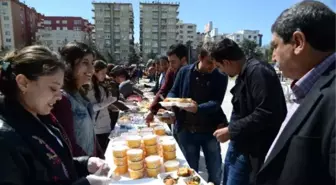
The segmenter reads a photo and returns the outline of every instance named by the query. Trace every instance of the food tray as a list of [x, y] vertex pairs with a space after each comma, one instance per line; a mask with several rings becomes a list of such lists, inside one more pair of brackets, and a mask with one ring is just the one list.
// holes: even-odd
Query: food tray
[[[195, 176], [198, 176], [200, 179], [201, 180], [199, 185], [207, 185], [207, 181], [206, 183], [205, 181], [197, 172], [193, 172], [195, 173], [191, 176], [189, 177], [179, 177], [179, 179], [176, 185], [184, 185], [188, 184], [186, 182], [191, 178]], [[166, 176], [170, 175], [174, 178], [179, 176], [177, 176], [177, 171], [172, 172], [160, 173], [157, 177], [159, 181], [162, 185], [164, 185], [164, 182], [163, 181]]]
[[176, 106], [176, 102], [159, 102], [161, 105], [162, 106], [166, 108], [170, 108], [171, 107]]

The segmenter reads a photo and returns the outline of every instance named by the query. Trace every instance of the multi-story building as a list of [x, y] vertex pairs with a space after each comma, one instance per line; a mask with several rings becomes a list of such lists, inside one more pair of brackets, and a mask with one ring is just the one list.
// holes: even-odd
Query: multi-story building
[[166, 3], [154, 2], [152, 3], [140, 3], [140, 43], [141, 53], [144, 61], [147, 61], [149, 58], [148, 54], [161, 55], [165, 55], [167, 50], [169, 46], [176, 43], [178, 18], [179, 10], [178, 12], [179, 4], [177, 3]]
[[84, 19], [80, 17], [68, 17], [44, 16], [44, 17], [39, 24], [38, 30], [36, 34], [37, 43], [42, 44], [48, 46], [51, 50], [57, 51], [67, 43], [73, 41], [84, 42], [88, 42], [90, 39], [91, 26], [88, 20]]
[[184, 23], [180, 21], [177, 25], [177, 30], [178, 34], [176, 40], [176, 42], [180, 43], [187, 44], [188, 40], [189, 41], [193, 42], [191, 43], [194, 50], [196, 48], [198, 44], [197, 39], [196, 24], [186, 23]]
[[245, 39], [252, 40], [250, 41], [254, 41], [259, 45], [257, 46], [262, 46], [262, 35], [259, 30], [243, 30], [230, 34], [226, 35], [226, 37], [231, 39], [238, 43], [240, 43]]
[[35, 42], [35, 33], [37, 30], [37, 25], [39, 21], [43, 16], [37, 12], [34, 8], [31, 8], [26, 5], [18, 0], [0, 0], [0, 11], [1, 15], [0, 20], [0, 26], [1, 30], [0, 37], [0, 49], [14, 49], [21, 48], [25, 46], [30, 45]]
[[119, 62], [124, 63], [128, 61], [128, 57], [130, 53], [134, 46], [134, 18], [132, 4], [130, 3], [117, 3], [97, 2], [93, 2], [94, 9], [95, 33], [95, 42], [97, 49], [105, 55], [109, 53]]

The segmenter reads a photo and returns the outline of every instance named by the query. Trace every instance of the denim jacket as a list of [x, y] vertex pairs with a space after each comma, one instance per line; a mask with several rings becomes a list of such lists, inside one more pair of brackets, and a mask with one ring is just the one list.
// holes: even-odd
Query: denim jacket
[[69, 94], [65, 92], [63, 92], [64, 96], [68, 98], [68, 99], [71, 103], [71, 107], [74, 123], [74, 131], [76, 142], [87, 154], [87, 155], [91, 156], [94, 154], [95, 146], [95, 142], [94, 121], [92, 115], [94, 115], [91, 103], [83, 98], [78, 92], [74, 94]]

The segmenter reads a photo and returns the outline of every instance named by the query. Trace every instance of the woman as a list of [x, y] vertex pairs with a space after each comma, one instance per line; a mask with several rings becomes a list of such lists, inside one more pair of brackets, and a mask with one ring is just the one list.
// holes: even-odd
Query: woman
[[66, 65], [62, 100], [55, 104], [53, 111], [54, 115], [58, 118], [69, 138], [72, 146], [74, 156], [79, 156], [86, 155], [103, 157], [103, 154], [96, 139], [94, 129], [94, 113], [90, 102], [85, 95], [85, 91], [82, 86], [91, 83], [91, 78], [94, 72], [93, 63], [94, 57], [94, 53], [86, 44], [77, 42], [70, 42], [61, 49], [60, 53]]
[[107, 88], [102, 85], [106, 77], [107, 69], [107, 65], [103, 60], [98, 60], [94, 62], [94, 68], [95, 72], [92, 78], [92, 82], [89, 90], [87, 96], [92, 104], [93, 105], [93, 109], [95, 113], [94, 117], [95, 123], [94, 127], [97, 138], [100, 145], [105, 152], [108, 144], [108, 138], [111, 131], [111, 119], [109, 114], [108, 107], [118, 99], [116, 97], [112, 97]]
[[0, 131], [0, 163], [2, 167], [0, 170], [0, 185], [30, 185], [34, 184], [53, 185], [102, 185], [111, 181], [107, 178], [92, 175], [88, 173], [96, 173], [99, 168], [106, 166], [103, 160], [96, 158], [81, 157], [79, 158], [73, 158], [68, 141], [60, 131], [55, 117], [50, 114], [54, 104], [62, 98], [60, 90], [63, 84], [64, 74], [64, 64], [58, 60], [57, 56], [44, 46], [28, 46], [16, 52], [13, 52], [5, 56], [1, 62], [2, 67], [0, 78], [0, 91], [4, 97], [0, 102], [0, 120], [1, 124]]

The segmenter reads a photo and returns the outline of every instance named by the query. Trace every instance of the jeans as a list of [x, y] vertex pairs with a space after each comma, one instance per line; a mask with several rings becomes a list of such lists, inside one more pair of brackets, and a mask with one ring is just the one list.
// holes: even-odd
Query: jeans
[[216, 185], [220, 185], [221, 177], [221, 169], [222, 161], [220, 151], [220, 146], [217, 140], [212, 133], [192, 133], [184, 129], [179, 132], [175, 134], [177, 134], [178, 141], [182, 151], [185, 156], [187, 161], [191, 168], [198, 172], [199, 163], [200, 155], [200, 149], [202, 148], [204, 154], [206, 165], [207, 170], [209, 175], [208, 182], [212, 182]]
[[243, 154], [238, 153], [233, 146], [233, 142], [230, 142], [228, 148], [224, 164], [223, 183], [223, 185], [249, 185], [250, 168], [249, 157]]

